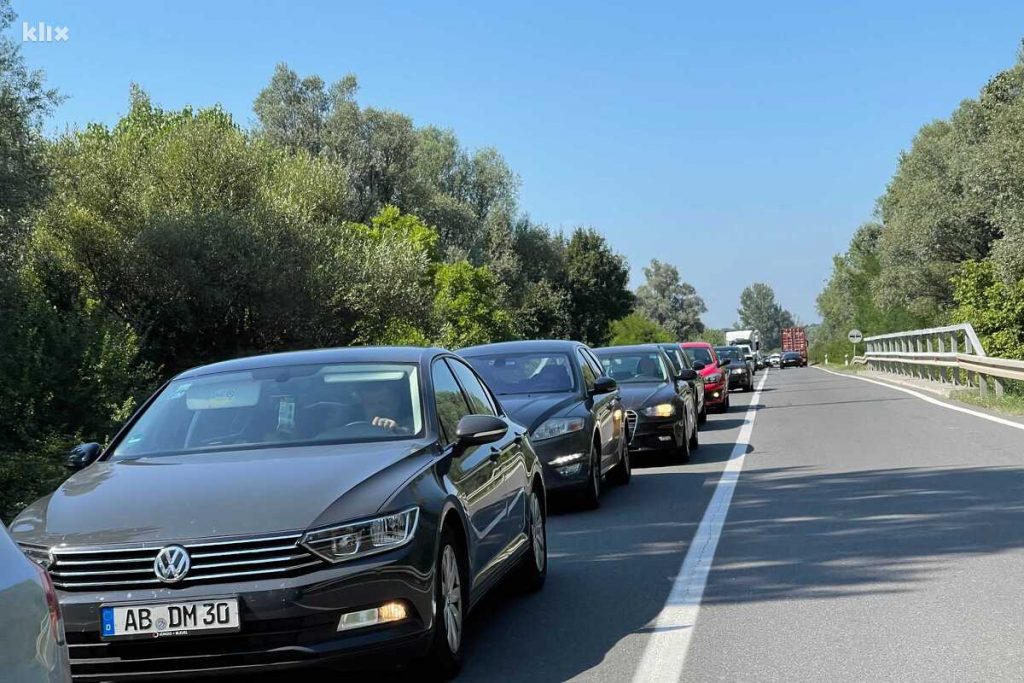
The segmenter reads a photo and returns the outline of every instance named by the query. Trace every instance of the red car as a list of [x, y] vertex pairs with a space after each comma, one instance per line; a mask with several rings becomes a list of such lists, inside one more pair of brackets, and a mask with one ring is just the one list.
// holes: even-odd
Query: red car
[[728, 375], [722, 368], [714, 348], [711, 344], [704, 342], [685, 342], [680, 345], [689, 356], [694, 364], [702, 364], [703, 368], [699, 370], [705, 385], [705, 402], [709, 409], [716, 409], [722, 412], [727, 411], [730, 406], [728, 380]]

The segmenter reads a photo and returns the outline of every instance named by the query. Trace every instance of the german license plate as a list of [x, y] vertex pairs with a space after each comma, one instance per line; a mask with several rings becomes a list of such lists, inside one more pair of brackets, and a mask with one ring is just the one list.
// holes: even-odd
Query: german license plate
[[234, 632], [240, 629], [239, 607], [237, 598], [220, 599], [141, 605], [124, 605], [104, 606], [101, 610], [101, 634], [104, 639], [181, 636], [200, 633], [215, 633]]

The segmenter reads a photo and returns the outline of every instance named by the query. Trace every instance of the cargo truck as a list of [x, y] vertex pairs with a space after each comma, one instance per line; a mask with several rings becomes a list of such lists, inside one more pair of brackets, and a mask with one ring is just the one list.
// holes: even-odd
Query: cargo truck
[[799, 353], [802, 359], [802, 365], [807, 367], [808, 359], [807, 353], [808, 349], [808, 343], [805, 329], [801, 327], [790, 327], [781, 329], [782, 349], [784, 353], [788, 351]]

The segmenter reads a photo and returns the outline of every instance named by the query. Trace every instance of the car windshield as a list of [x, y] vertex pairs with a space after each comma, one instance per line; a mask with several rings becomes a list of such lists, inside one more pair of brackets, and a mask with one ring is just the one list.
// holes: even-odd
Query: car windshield
[[741, 348], [734, 346], [730, 346], [726, 347], [716, 347], [716, 352], [719, 357], [722, 358], [736, 361], [745, 359], [744, 354]]
[[667, 381], [668, 373], [661, 355], [655, 352], [625, 352], [621, 353], [602, 353], [599, 357], [606, 374], [620, 383], [659, 382]]
[[710, 365], [714, 363], [710, 350], [705, 347], [689, 347], [684, 350], [690, 358], [693, 363], [702, 363], [706, 365]]
[[476, 370], [494, 392], [503, 395], [537, 393], [565, 393], [575, 391], [575, 381], [568, 354], [559, 353], [537, 353], [498, 354], [481, 356], [474, 356], [465, 358]]
[[409, 364], [381, 363], [286, 366], [210, 375], [172, 381], [149, 406], [114, 450], [114, 459], [147, 456], [328, 443], [356, 443], [408, 438], [421, 432], [423, 425], [417, 366]]

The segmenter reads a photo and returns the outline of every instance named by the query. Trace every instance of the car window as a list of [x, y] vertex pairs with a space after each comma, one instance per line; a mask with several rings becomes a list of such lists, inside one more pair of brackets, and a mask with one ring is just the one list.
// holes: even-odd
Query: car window
[[706, 365], [713, 365], [716, 361], [710, 349], [706, 347], [687, 347], [685, 352], [691, 361], [702, 363]]
[[448, 364], [440, 360], [433, 363], [432, 372], [434, 398], [439, 421], [446, 443], [451, 443], [455, 440], [456, 430], [459, 420], [472, 412], [458, 383]]
[[582, 349], [577, 349], [578, 354], [585, 387], [588, 391], [593, 390], [597, 375], [586, 358]]
[[518, 353], [492, 354], [468, 356], [466, 360], [486, 382], [488, 387], [499, 395], [538, 393], [565, 393], [575, 391], [575, 380], [568, 354], [544, 352], [524, 352]]
[[631, 352], [621, 352], [609, 351], [600, 354], [600, 359], [607, 374], [620, 383], [643, 382], [662, 382], [667, 381], [669, 374], [662, 354], [653, 351]]
[[173, 380], [154, 400], [115, 447], [112, 459], [329, 443], [357, 443], [410, 437], [421, 432], [422, 420], [418, 366], [410, 364], [388, 363], [344, 363], [281, 366]]
[[466, 365], [449, 357], [448, 362], [466, 393], [469, 399], [473, 414], [491, 415], [493, 416], [497, 414], [487, 390], [483, 387], [479, 379]]
[[605, 372], [601, 363], [589, 348], [582, 348], [581, 351], [591, 366], [597, 376], [605, 376]]

